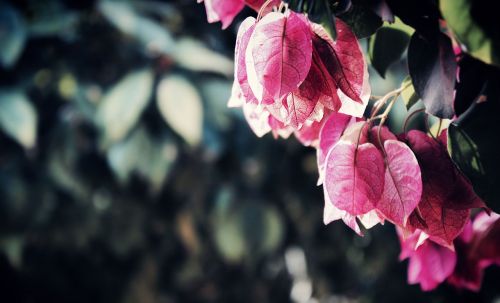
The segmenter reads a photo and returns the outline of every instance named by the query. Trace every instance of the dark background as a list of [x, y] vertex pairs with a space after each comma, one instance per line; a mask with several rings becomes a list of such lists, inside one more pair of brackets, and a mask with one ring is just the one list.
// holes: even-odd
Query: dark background
[[[0, 2], [0, 205], [0, 302], [392, 302], [500, 302], [500, 269], [487, 268], [481, 292], [476, 294], [442, 285], [434, 292], [423, 293], [418, 286], [406, 284], [406, 262], [398, 262], [399, 245], [393, 225], [378, 226], [359, 237], [338, 221], [324, 227], [322, 221], [323, 197], [321, 187], [316, 187], [317, 175], [314, 150], [300, 145], [295, 139], [275, 140], [269, 135], [259, 140], [249, 129], [239, 109], [226, 109], [232, 81], [231, 61], [238, 22], [253, 12], [245, 10], [226, 31], [222, 31], [219, 24], [207, 24], [203, 5], [190, 1], [132, 1], [116, 3], [93, 1], [20, 0]], [[171, 88], [163, 93], [180, 104], [167, 109], [177, 111], [173, 116], [162, 112], [161, 82], [170, 77], [182, 78], [189, 88]], [[385, 82], [373, 75], [374, 93], [381, 94], [403, 77], [401, 61], [392, 68]], [[146, 98], [134, 97], [138, 88], [125, 78], [136, 75]], [[110, 108], [111, 117], [98, 115], [104, 104]], [[109, 135], [115, 128], [124, 132], [119, 139]], [[133, 112], [138, 118], [131, 118], [124, 113]]]

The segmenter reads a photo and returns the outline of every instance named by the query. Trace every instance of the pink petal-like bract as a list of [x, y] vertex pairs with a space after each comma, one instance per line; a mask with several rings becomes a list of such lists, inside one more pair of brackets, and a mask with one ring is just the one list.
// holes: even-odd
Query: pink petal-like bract
[[324, 185], [329, 198], [336, 207], [347, 212], [351, 215], [359, 215], [367, 213], [374, 208], [374, 204], [380, 199], [384, 185], [384, 160], [379, 150], [372, 143], [366, 143], [359, 145], [346, 141], [340, 140], [330, 151], [326, 159], [325, 180]]
[[[310, 69], [312, 53], [311, 31], [307, 20], [304, 16], [288, 10], [285, 14], [272, 12], [263, 17], [257, 24], [251, 37], [247, 52], [247, 62], [248, 80], [254, 94], [258, 100], [264, 103], [269, 103], [268, 98], [278, 102], [287, 95], [297, 89], [305, 79]], [[250, 66], [253, 64], [255, 75]]]
[[243, 105], [243, 109], [244, 115], [250, 127], [255, 134], [259, 137], [263, 136], [271, 130], [271, 126], [269, 124], [269, 113], [263, 109], [258, 107], [257, 105], [247, 103]]
[[379, 127], [380, 126], [375, 126], [370, 129], [368, 134], [369, 138], [369, 142], [373, 143], [379, 150], [382, 150], [383, 145], [385, 141], [390, 140], [398, 140], [396, 136], [385, 126]]
[[[400, 237], [402, 252], [402, 256], [410, 259], [408, 266], [408, 283], [413, 284], [417, 284], [419, 283], [422, 290], [426, 291], [434, 289], [448, 277], [452, 273], [457, 261], [457, 256], [453, 251], [445, 247], [438, 245], [431, 241], [426, 241], [421, 245], [414, 249], [410, 248], [415, 246], [416, 237], [419, 237], [419, 231], [408, 239], [404, 240]], [[411, 243], [406, 244], [407, 240]]]
[[304, 98], [298, 95], [292, 93], [287, 96], [286, 99], [283, 99], [283, 105], [287, 112], [284, 123], [290, 126], [295, 129], [301, 128], [304, 123], [313, 113], [316, 107], [317, 102]]
[[227, 106], [231, 108], [243, 106], [244, 102], [244, 101], [240, 87], [236, 79], [235, 79], [232, 86], [231, 95], [228, 101]]
[[[245, 0], [245, 4], [257, 12], [261, 9], [262, 5], [267, 1], [265, 0]], [[273, 0], [272, 2], [268, 4], [266, 8], [264, 9], [264, 13], [272, 11], [273, 7], [277, 7], [280, 4], [281, 0]]]
[[305, 146], [311, 146], [319, 149], [319, 142], [320, 132], [324, 125], [326, 121], [330, 118], [331, 114], [329, 113], [325, 113], [320, 121], [310, 120], [306, 123], [299, 129], [294, 132], [296, 138]]
[[250, 38], [255, 28], [255, 18], [251, 17], [247, 17], [241, 24], [238, 31], [235, 48], [235, 79], [238, 83], [240, 87], [241, 93], [246, 103], [258, 103], [250, 87], [248, 82], [246, 65], [245, 60], [246, 50], [248, 46]]
[[324, 224], [326, 225], [336, 220], [342, 219], [344, 223], [348, 226], [359, 235], [363, 236], [359, 226], [356, 220], [356, 216], [352, 216], [345, 211], [341, 210], [334, 206], [334, 205], [329, 199], [325, 187], [323, 187], [325, 202], [324, 210], [323, 219]]
[[458, 170], [454, 165], [441, 141], [434, 140], [423, 132], [412, 130], [406, 135], [406, 141], [414, 153], [420, 165], [423, 185], [421, 201], [416, 209], [409, 217], [408, 224], [411, 228], [416, 228], [420, 229], [429, 235], [430, 239], [441, 245], [452, 247], [454, 239], [460, 234], [468, 220], [471, 208], [483, 207], [484, 203], [474, 192], [470, 183]]
[[480, 212], [474, 219], [472, 224], [468, 224], [460, 236], [455, 241], [455, 245], [458, 257], [458, 262], [452, 275], [448, 278], [447, 282], [458, 288], [464, 288], [473, 291], [479, 291], [482, 283], [483, 273], [485, 268], [493, 264], [500, 265], [500, 215], [493, 213], [489, 215], [484, 212]]
[[363, 215], [359, 215], [358, 217], [363, 226], [367, 229], [369, 229], [378, 224], [382, 224], [383, 225], [385, 220], [384, 218], [380, 216], [379, 212], [375, 209], [374, 209]]
[[367, 64], [360, 45], [356, 37], [346, 24], [340, 20], [336, 18], [337, 40], [334, 42], [326, 32], [319, 24], [310, 23], [313, 30], [313, 46], [314, 50], [318, 55], [320, 62], [313, 62], [323, 71], [327, 71], [333, 80], [335, 87], [338, 88], [337, 94], [341, 100], [342, 104], [340, 111], [347, 114], [360, 117], [363, 113], [370, 95], [370, 89], [368, 81], [368, 75]]
[[287, 139], [294, 131], [294, 129], [284, 124], [273, 116], [269, 114], [268, 119], [268, 124], [270, 125], [274, 138], [283, 137], [281, 138]]
[[339, 140], [352, 117], [337, 112], [332, 112], [328, 117], [324, 123], [320, 131], [319, 136], [319, 147], [317, 150], [317, 158], [319, 177], [318, 185], [323, 184], [324, 172], [324, 164], [328, 153], [335, 143]]
[[384, 142], [384, 147], [386, 158], [386, 166], [384, 189], [381, 199], [376, 204], [376, 208], [389, 220], [398, 225], [405, 226], [408, 218], [420, 201], [422, 192], [422, 183], [420, 167], [415, 156], [411, 150], [405, 143], [394, 140], [388, 140]]
[[230, 25], [234, 18], [243, 8], [245, 4], [243, 0], [204, 0], [207, 16], [208, 23], [212, 23], [221, 21], [223, 30], [225, 29]]
[[299, 88], [298, 94], [302, 97], [315, 102], [320, 102], [327, 108], [334, 111], [338, 111], [342, 104], [337, 92], [337, 87], [333, 79], [323, 63], [321, 58], [317, 51], [313, 48], [311, 68], [305, 80]]

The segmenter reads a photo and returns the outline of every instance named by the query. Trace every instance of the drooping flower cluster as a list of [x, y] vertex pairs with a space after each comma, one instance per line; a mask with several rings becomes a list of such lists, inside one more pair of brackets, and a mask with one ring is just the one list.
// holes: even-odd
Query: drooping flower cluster
[[259, 137], [270, 131], [276, 136], [288, 137], [293, 132], [300, 138], [313, 144], [321, 126], [331, 112], [338, 112], [358, 117], [362, 116], [370, 95], [367, 68], [360, 46], [355, 36], [341, 20], [337, 21], [338, 37], [335, 43], [328, 35], [321, 26], [308, 20], [305, 16], [286, 9], [285, 13], [277, 12], [268, 13], [260, 20], [250, 17], [241, 24], [238, 34], [235, 52], [235, 81], [229, 106], [242, 106], [249, 125]]
[[426, 236], [419, 230], [410, 235], [405, 237], [402, 230], [398, 229], [401, 245], [400, 260], [409, 258], [408, 273], [408, 283], [413, 284], [420, 284], [421, 288], [426, 291], [434, 289], [442, 282], [446, 282], [458, 288], [463, 288], [475, 291], [480, 289], [484, 269], [493, 264], [500, 265], [500, 248], [498, 244], [500, 237], [500, 215], [496, 214], [489, 215], [483, 212], [477, 215], [471, 223], [469, 219], [464, 229], [454, 242], [454, 250], [437, 244], [432, 241], [425, 241]]
[[[457, 168], [447, 153], [446, 130], [437, 138], [415, 129], [404, 134], [396, 135], [383, 125], [387, 114], [375, 116], [384, 103], [375, 106], [369, 119], [363, 117], [370, 95], [366, 61], [357, 38], [346, 24], [336, 18], [337, 36], [335, 42], [321, 26], [310, 21], [306, 15], [281, 8], [273, 11], [261, 9], [258, 18], [249, 17], [242, 22], [238, 32], [235, 50], [235, 71], [232, 95], [228, 105], [232, 107], [242, 107], [246, 120], [258, 137], [272, 131], [274, 136], [286, 138], [292, 134], [304, 145], [316, 148], [319, 177], [318, 184], [323, 186], [325, 200], [324, 223], [340, 220], [362, 236], [361, 224], [365, 229], [387, 221], [395, 224], [402, 239], [402, 258], [410, 258], [409, 283], [420, 283], [424, 290], [432, 289], [445, 280], [459, 287], [475, 289], [484, 267], [499, 260], [480, 256], [467, 245], [474, 240], [464, 239], [472, 208], [486, 208], [483, 201], [476, 195], [469, 181]], [[474, 268], [459, 267], [457, 258], [470, 258]], [[461, 271], [475, 270], [475, 281], [468, 281]], [[434, 266], [435, 270], [427, 271], [422, 268]], [[390, 97], [379, 100], [386, 102]], [[374, 123], [381, 118], [381, 124]]]

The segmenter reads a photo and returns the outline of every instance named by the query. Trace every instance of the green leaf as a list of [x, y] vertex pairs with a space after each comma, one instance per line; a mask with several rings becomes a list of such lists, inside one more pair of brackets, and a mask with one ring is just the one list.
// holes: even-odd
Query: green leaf
[[16, 9], [6, 4], [0, 4], [0, 65], [7, 68], [12, 67], [16, 62], [21, 54], [27, 39], [27, 34], [23, 18]]
[[105, 94], [100, 103], [96, 115], [96, 123], [102, 130], [104, 138], [104, 145], [106, 146], [110, 143], [114, 143], [124, 138], [135, 125], [146, 106], [151, 96], [153, 81], [153, 73], [149, 70], [142, 70], [131, 72], [122, 79]]
[[486, 202], [487, 206], [491, 208], [496, 212], [500, 212], [500, 157], [498, 157], [498, 152], [500, 145], [497, 139], [500, 131], [496, 116], [500, 109], [497, 99], [479, 103], [475, 103], [472, 108], [449, 126], [448, 131], [448, 147], [451, 157], [465, 175], [470, 179], [477, 194]]
[[150, 19], [137, 14], [129, 2], [104, 0], [99, 2], [99, 10], [108, 20], [111, 23], [121, 31], [126, 34], [131, 36], [142, 45], [144, 50], [149, 53], [155, 53], [172, 54], [175, 47], [175, 42], [171, 34], [167, 31], [166, 27]]
[[256, 201], [248, 202], [217, 201], [217, 204], [222, 204], [213, 215], [213, 237], [217, 250], [227, 262], [234, 263], [238, 263], [244, 260], [257, 260], [261, 257], [271, 254], [277, 249], [283, 240], [284, 232], [284, 227], [283, 220], [279, 213], [275, 208]]
[[10, 136], [27, 149], [35, 146], [37, 127], [37, 115], [35, 109], [25, 95], [18, 91], [4, 91], [0, 93], [0, 126], [6, 134]]
[[113, 172], [121, 184], [127, 184], [134, 173], [148, 181], [152, 193], [155, 194], [160, 191], [177, 157], [177, 148], [168, 137], [158, 138], [156, 139], [147, 133], [144, 127], [139, 127], [125, 140], [114, 145], [110, 148], [107, 154], [107, 160]]
[[208, 48], [201, 41], [188, 37], [184, 37], [179, 39], [176, 43], [175, 51], [173, 52], [172, 56], [176, 63], [182, 67], [190, 70], [198, 72], [202, 71], [219, 73], [228, 76], [233, 76], [234, 70], [234, 64], [232, 60]]
[[404, 88], [401, 93], [401, 96], [403, 99], [407, 109], [409, 110], [411, 107], [419, 101], [419, 98], [414, 89], [413, 85], [409, 76], [407, 76], [403, 81], [401, 87]]
[[365, 38], [370, 36], [374, 34], [383, 24], [382, 19], [378, 16], [369, 8], [362, 5], [352, 5], [351, 9], [346, 13], [341, 16], [341, 19], [347, 23], [353, 31], [358, 39]]
[[193, 146], [199, 144], [201, 140], [203, 131], [203, 109], [201, 97], [196, 88], [185, 77], [177, 75], [171, 75], [161, 80], [157, 90], [157, 105], [159, 110], [167, 124], [189, 144]]
[[395, 23], [386, 25], [378, 29], [375, 35], [370, 39], [369, 50], [369, 55], [372, 65], [383, 78], [387, 70], [391, 64], [399, 60], [407, 48], [413, 30], [409, 27], [405, 25], [397, 18]]
[[[469, 0], [439, 0], [440, 9], [448, 25], [452, 30], [460, 42], [465, 45], [468, 53], [486, 63], [491, 64], [500, 65], [500, 44], [498, 32], [498, 28], [494, 29], [484, 27], [486, 16], [492, 14], [486, 14], [483, 9], [494, 9], [486, 2], [480, 7], [481, 3], [475, 3]], [[489, 20], [494, 24], [498, 24], [497, 20]], [[478, 20], [476, 16], [480, 16], [483, 20]]]

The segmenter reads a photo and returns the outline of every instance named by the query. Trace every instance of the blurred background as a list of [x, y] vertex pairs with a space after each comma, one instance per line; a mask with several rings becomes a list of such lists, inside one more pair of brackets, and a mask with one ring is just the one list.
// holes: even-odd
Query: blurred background
[[[127, 1], [0, 0], [0, 302], [142, 302], [146, 303], [195, 302], [441, 302], [500, 302], [500, 268], [487, 268], [482, 291], [476, 294], [443, 286], [430, 293], [422, 293], [420, 287], [406, 284], [406, 262], [398, 262], [399, 245], [394, 228], [389, 225], [376, 227], [360, 237], [338, 221], [325, 227], [322, 222], [323, 197], [321, 188], [316, 186], [317, 176], [315, 150], [300, 145], [295, 139], [274, 140], [269, 134], [260, 140], [250, 131], [240, 110], [226, 108], [232, 85], [234, 41], [239, 22], [254, 12], [245, 9], [229, 29], [222, 31], [219, 24], [207, 24], [204, 5], [192, 0], [166, 1], [155, 0]], [[406, 73], [404, 60], [391, 66], [385, 81], [371, 72], [373, 94], [381, 94], [399, 86]], [[391, 122], [393, 127], [400, 128], [407, 110], [400, 103]]]

